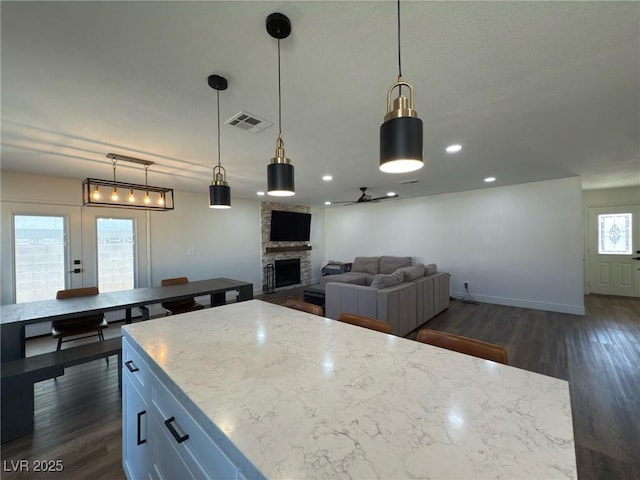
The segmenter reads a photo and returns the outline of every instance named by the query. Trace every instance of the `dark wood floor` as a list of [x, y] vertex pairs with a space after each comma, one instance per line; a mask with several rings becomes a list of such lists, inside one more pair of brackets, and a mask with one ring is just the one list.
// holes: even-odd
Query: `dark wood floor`
[[[517, 367], [568, 380], [570, 386], [578, 472], [580, 480], [603, 479], [637, 480], [640, 476], [640, 460], [636, 460], [640, 439], [640, 300], [587, 295], [585, 302], [587, 312], [585, 317], [486, 304], [476, 305], [454, 301], [448, 310], [426, 324], [431, 328], [451, 332], [506, 346], [511, 364]], [[121, 408], [117, 385], [117, 362], [99, 361], [70, 368], [57, 381], [49, 380], [36, 384], [36, 426], [34, 434], [2, 446], [3, 478], [124, 479], [121, 467]], [[11, 472], [11, 461], [29, 460], [31, 467], [35, 460], [62, 460], [65, 469], [60, 475], [29, 472]], [[275, 303], [283, 304], [287, 297], [299, 298], [302, 291], [295, 289], [259, 298]], [[43, 340], [30, 341], [31, 352], [43, 348]], [[109, 328], [111, 334], [117, 333], [117, 328]]]

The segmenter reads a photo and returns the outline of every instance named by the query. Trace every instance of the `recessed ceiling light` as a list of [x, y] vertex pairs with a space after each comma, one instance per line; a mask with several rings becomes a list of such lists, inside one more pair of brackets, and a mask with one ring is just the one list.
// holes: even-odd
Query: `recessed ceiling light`
[[453, 144], [446, 147], [446, 152], [449, 153], [456, 153], [462, 150], [462, 146], [458, 144]]
[[331, 205], [332, 202], [328, 201], [326, 201], [325, 200], [324, 205]]
[[392, 197], [396, 196], [396, 193], [394, 192], [388, 192], [386, 195], [390, 197]]
[[332, 180], [334, 178], [330, 175], [324, 175], [322, 178], [322, 180], [327, 182]]
[[485, 183], [491, 183], [495, 181], [496, 179], [496, 177], [486, 177], [484, 180]]
[[264, 196], [265, 194], [265, 192], [263, 191], [258, 191], [257, 194], [259, 196]]

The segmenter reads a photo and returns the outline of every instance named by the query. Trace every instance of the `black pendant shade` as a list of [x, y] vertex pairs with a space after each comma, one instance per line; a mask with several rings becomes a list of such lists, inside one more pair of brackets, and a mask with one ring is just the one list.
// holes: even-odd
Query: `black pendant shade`
[[[380, 160], [379, 169], [386, 173], [402, 173], [414, 171], [423, 167], [423, 124], [414, 108], [414, 96], [413, 87], [402, 79], [400, 17], [400, 0], [397, 0], [397, 23], [398, 33], [397, 37], [398, 57], [398, 80], [387, 92], [387, 111], [380, 129]], [[398, 87], [398, 95], [392, 103], [391, 94]], [[402, 87], [408, 88], [409, 93], [408, 97], [402, 94]]]
[[213, 169], [213, 179], [209, 189], [209, 194], [210, 200], [209, 207], [213, 209], [226, 209], [231, 208], [230, 188], [226, 180], [226, 170], [222, 167], [220, 157], [220, 111], [219, 92], [227, 89], [228, 83], [226, 79], [218, 75], [210, 75], [208, 78], [208, 85], [212, 88], [216, 90], [217, 98], [217, 131], [218, 153], [218, 163]]
[[231, 207], [230, 187], [227, 185], [219, 185], [213, 184], [209, 186], [210, 208], [215, 208], [222, 209]]
[[294, 166], [289, 163], [272, 163], [268, 165], [268, 194], [274, 196], [291, 196], [295, 194], [294, 175]]
[[399, 173], [417, 170], [423, 166], [423, 123], [421, 119], [416, 117], [402, 117], [398, 118], [393, 118], [384, 122], [380, 128], [380, 170], [389, 173]]
[[286, 156], [282, 134], [282, 106], [281, 83], [280, 46], [280, 40], [288, 37], [291, 32], [291, 23], [289, 19], [286, 15], [279, 13], [271, 13], [266, 20], [266, 29], [270, 36], [278, 40], [277, 44], [278, 60], [278, 119], [279, 133], [276, 142], [276, 146], [275, 155], [268, 166], [267, 177], [267, 194], [271, 196], [290, 196], [295, 195], [294, 176], [294, 167]]

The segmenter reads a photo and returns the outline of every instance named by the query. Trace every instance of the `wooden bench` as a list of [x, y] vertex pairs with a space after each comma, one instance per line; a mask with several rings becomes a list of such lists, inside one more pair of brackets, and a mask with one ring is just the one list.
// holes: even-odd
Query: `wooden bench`
[[118, 381], [121, 386], [122, 352], [122, 337], [118, 337], [99, 342], [94, 342], [62, 350], [10, 361], [1, 364], [2, 389], [1, 394], [1, 439], [2, 443], [33, 433], [34, 423], [34, 383], [63, 375], [65, 368], [114, 355], [118, 355]]

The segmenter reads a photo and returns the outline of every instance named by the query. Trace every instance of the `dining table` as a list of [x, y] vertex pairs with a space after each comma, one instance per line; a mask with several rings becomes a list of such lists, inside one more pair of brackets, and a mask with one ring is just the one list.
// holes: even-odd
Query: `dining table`
[[253, 283], [225, 278], [214, 278], [189, 282], [185, 284], [165, 286], [156, 286], [119, 291], [101, 293], [95, 295], [62, 299], [50, 299], [32, 302], [0, 305], [1, 351], [1, 363], [25, 357], [25, 325], [56, 320], [70, 319], [87, 315], [118, 310], [126, 310], [125, 323], [132, 323], [132, 309], [137, 308], [142, 311], [142, 320], [148, 320], [148, 305], [199, 296], [210, 295], [210, 306], [217, 306], [226, 304], [226, 292], [237, 291], [237, 301], [245, 301], [253, 298]]

